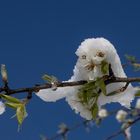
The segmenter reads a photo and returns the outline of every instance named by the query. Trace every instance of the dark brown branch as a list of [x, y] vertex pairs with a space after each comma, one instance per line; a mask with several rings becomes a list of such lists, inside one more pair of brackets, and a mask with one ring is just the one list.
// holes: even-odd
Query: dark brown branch
[[116, 94], [118, 94], [125, 91], [127, 88], [129, 84], [129, 82], [127, 82], [124, 87], [121, 88], [106, 95], [108, 96], [112, 96]]
[[[27, 93], [32, 92], [37, 92], [42, 89], [47, 89], [52, 87], [52, 84], [46, 83], [46, 84], [34, 86], [33, 87], [23, 88], [13, 89], [9, 89], [9, 92], [7, 94], [6, 90], [5, 86], [4, 88], [0, 88], [1, 93], [2, 92], [6, 92], [6, 94], [10, 95], [13, 94], [24, 92], [29, 92]], [[86, 81], [78, 81], [74, 82], [67, 82], [57, 83], [56, 86], [59, 87], [76, 86], [81, 85], [82, 85], [88, 82]]]
[[[46, 83], [47, 84], [33, 86], [33, 87], [22, 88], [12, 89], [8, 89], [8, 93], [7, 90], [5, 87], [1, 88], [0, 87], [0, 92], [3, 94], [8, 94], [8, 95], [24, 92], [28, 92], [26, 93], [33, 92], [31, 93], [36, 92], [37, 92], [42, 89], [47, 89], [52, 87], [52, 84]], [[130, 78], [114, 77], [108, 77], [107, 79], [106, 77], [105, 84], [107, 85], [112, 83], [123, 82], [129, 83], [134, 82], [140, 82], [140, 77], [136, 78]], [[86, 81], [75, 81], [73, 82], [67, 82], [57, 83], [56, 85], [57, 87], [61, 87], [76, 86], [82, 85], [88, 82]]]
[[112, 82], [112, 83], [119, 82], [129, 82], [127, 83], [136, 82], [140, 82], [140, 77], [135, 77], [137, 78], [133, 77], [135, 78], [131, 77], [133, 78], [128, 78], [116, 77]]

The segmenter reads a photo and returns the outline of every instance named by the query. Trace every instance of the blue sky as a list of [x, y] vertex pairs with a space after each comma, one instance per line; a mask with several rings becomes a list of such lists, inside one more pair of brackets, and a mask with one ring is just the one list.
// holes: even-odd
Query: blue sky
[[[49, 0], [40, 1], [31, 0], [27, 1], [8, 1], [0, 2], [0, 64], [6, 64], [9, 76], [9, 81], [11, 88], [31, 86], [38, 83], [43, 83], [41, 76], [46, 73], [55, 75], [59, 80], [67, 80], [72, 75], [72, 71], [76, 61], [75, 52], [80, 42], [87, 38], [94, 37], [104, 37], [110, 40], [115, 46], [121, 58], [122, 62], [125, 62], [124, 55], [125, 53], [135, 55], [139, 58], [140, 44], [140, 2], [137, 0], [132, 1], [130, 0], [119, 0], [115, 1], [111, 0], [106, 1], [104, 0]], [[0, 117], [0, 135], [1, 139], [10, 140], [39, 140], [39, 135], [43, 134], [49, 137], [55, 134], [58, 125], [62, 122], [64, 122], [70, 126], [81, 121], [80, 116], [74, 113], [64, 100], [54, 103], [46, 103], [40, 100], [38, 97], [34, 96], [27, 108], [29, 114], [23, 125], [21, 132], [17, 133], [17, 124], [15, 119], [9, 119], [15, 113], [8, 109], [5, 114]], [[90, 133], [86, 133], [84, 128], [78, 129], [69, 134], [69, 139], [76, 139], [80, 140], [91, 139], [97, 139], [101, 140], [119, 128], [119, 126], [114, 118], [109, 118], [103, 122], [102, 126], [98, 130], [95, 126]], [[134, 127], [133, 132], [133, 139], [138, 140], [138, 127]], [[134, 72], [129, 68], [126, 73], [130, 76], [138, 76], [139, 74]], [[24, 97], [27, 95], [23, 93], [18, 97]], [[119, 137], [115, 140], [122, 140], [122, 137]]]

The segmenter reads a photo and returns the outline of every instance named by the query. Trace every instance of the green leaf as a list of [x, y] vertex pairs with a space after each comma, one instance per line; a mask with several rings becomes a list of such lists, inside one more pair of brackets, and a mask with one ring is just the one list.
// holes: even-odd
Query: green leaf
[[42, 79], [47, 81], [51, 83], [52, 79], [52, 76], [50, 76], [46, 74], [44, 75], [43, 75]]
[[95, 85], [95, 81], [90, 81], [92, 82], [89, 82], [83, 85], [81, 89], [80, 88], [78, 94], [80, 101], [84, 104], [88, 104], [91, 99], [98, 96], [98, 91], [96, 89], [97, 87]]
[[106, 95], [106, 86], [103, 79], [101, 78], [97, 78], [96, 81], [90, 81], [82, 86], [83, 87], [79, 89], [78, 96], [80, 100], [80, 101], [83, 105], [87, 105], [90, 109], [89, 109], [91, 112], [93, 119], [96, 119], [98, 114], [98, 108], [97, 101], [100, 94], [99, 92], [99, 88], [103, 94]]
[[98, 114], [98, 109], [99, 111], [98, 106], [96, 102], [92, 107], [91, 110], [92, 116], [94, 120], [95, 120]]
[[106, 96], [107, 95], [106, 90], [106, 86], [103, 79], [101, 78], [97, 78], [95, 85], [99, 87], [104, 95]]
[[138, 93], [135, 94], [136, 97], [140, 97], [140, 90], [136, 92]]
[[109, 65], [106, 61], [102, 61], [101, 66], [101, 70], [103, 74], [108, 74], [109, 69]]
[[6, 100], [7, 101], [14, 103], [20, 103], [22, 102], [18, 99], [8, 95], [2, 94], [0, 94], [0, 97]]
[[78, 94], [80, 99], [82, 103], [88, 103], [87, 94], [82, 92], [79, 92]]
[[5, 105], [11, 108], [16, 109], [20, 106], [21, 106], [21, 104], [9, 102], [6, 102]]
[[135, 63], [136, 61], [136, 60], [135, 56], [130, 55], [126, 54], [125, 56], [127, 60], [131, 62], [131, 63]]
[[57, 78], [54, 76], [50, 76], [46, 74], [41, 78], [44, 80], [49, 82], [50, 83], [54, 82], [54, 83], [58, 82]]
[[92, 96], [97, 96], [93, 94], [95, 93], [94, 90], [96, 90], [97, 86], [96, 88], [95, 81], [90, 81], [92, 82], [89, 82], [83, 85], [81, 89], [80, 88], [80, 92], [82, 92], [88, 94], [92, 94]]
[[133, 66], [135, 71], [140, 71], [140, 64], [138, 63], [134, 63], [132, 64]]
[[26, 115], [26, 109], [24, 104], [23, 104], [19, 106], [16, 111], [17, 121], [18, 119], [18, 124], [21, 126]]

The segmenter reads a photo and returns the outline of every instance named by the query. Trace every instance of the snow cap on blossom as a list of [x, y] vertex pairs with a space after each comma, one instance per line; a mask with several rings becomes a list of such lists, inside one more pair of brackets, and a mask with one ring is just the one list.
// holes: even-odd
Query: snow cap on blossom
[[[76, 52], [78, 59], [74, 68], [73, 72], [73, 76], [67, 81], [72, 82], [70, 81], [88, 80], [86, 81], [92, 80], [96, 81], [99, 78], [107, 74], [109, 74], [109, 72], [105, 73], [102, 71], [102, 64], [110, 64], [115, 77], [127, 77], [122, 67], [120, 59], [115, 48], [112, 43], [108, 41], [108, 40], [101, 37], [102, 38], [93, 38], [85, 39], [79, 46]], [[85, 119], [89, 120], [93, 118], [92, 114], [92, 109], [95, 104], [95, 99], [99, 109], [104, 105], [108, 103], [114, 102], [118, 102], [119, 103], [123, 106], [130, 108], [131, 103], [134, 98], [134, 95], [136, 91], [132, 86], [130, 83], [129, 85], [126, 89], [126, 90], [118, 94], [111, 96], [106, 96], [101, 92], [97, 99], [92, 98], [92, 97], [87, 100], [86, 104], [82, 102], [80, 97], [79, 94], [79, 90], [84, 86], [63, 87], [58, 87], [56, 91], [54, 91], [51, 89], [43, 89], [35, 94], [43, 100], [49, 102], [54, 102], [65, 97], [67, 101], [71, 108], [75, 110], [75, 112], [80, 114]], [[117, 90], [125, 86], [125, 83], [120, 82], [117, 83], [113, 83], [106, 86], [106, 90], [107, 94], [108, 94]]]

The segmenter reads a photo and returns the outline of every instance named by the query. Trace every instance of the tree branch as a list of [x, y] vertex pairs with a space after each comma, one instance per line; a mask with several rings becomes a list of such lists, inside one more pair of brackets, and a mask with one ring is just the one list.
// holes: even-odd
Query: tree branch
[[54, 140], [59, 137], [61, 137], [69, 132], [74, 130], [84, 125], [89, 122], [94, 121], [92, 120], [84, 120], [84, 121], [76, 124], [71, 127], [68, 127], [65, 132], [59, 133], [58, 133], [50, 138], [46, 139], [47, 140]]
[[[8, 93], [7, 91], [7, 87], [4, 87], [0, 88], [1, 95], [2, 94], [6, 94], [11, 95], [13, 94], [25, 92], [30, 93], [37, 92], [42, 89], [45, 89], [52, 88], [52, 84], [46, 83], [47, 84], [37, 85], [36, 85], [32, 87], [28, 87], [22, 88], [12, 89], [8, 88]], [[112, 83], [123, 82], [129, 83], [134, 82], [140, 82], [140, 77], [125, 78], [121, 77], [109, 77], [105, 79], [105, 84], [107, 85]], [[72, 82], [60, 82], [56, 83], [56, 86], [59, 87], [77, 86], [82, 85], [88, 82], [89, 81], [74, 81]]]

